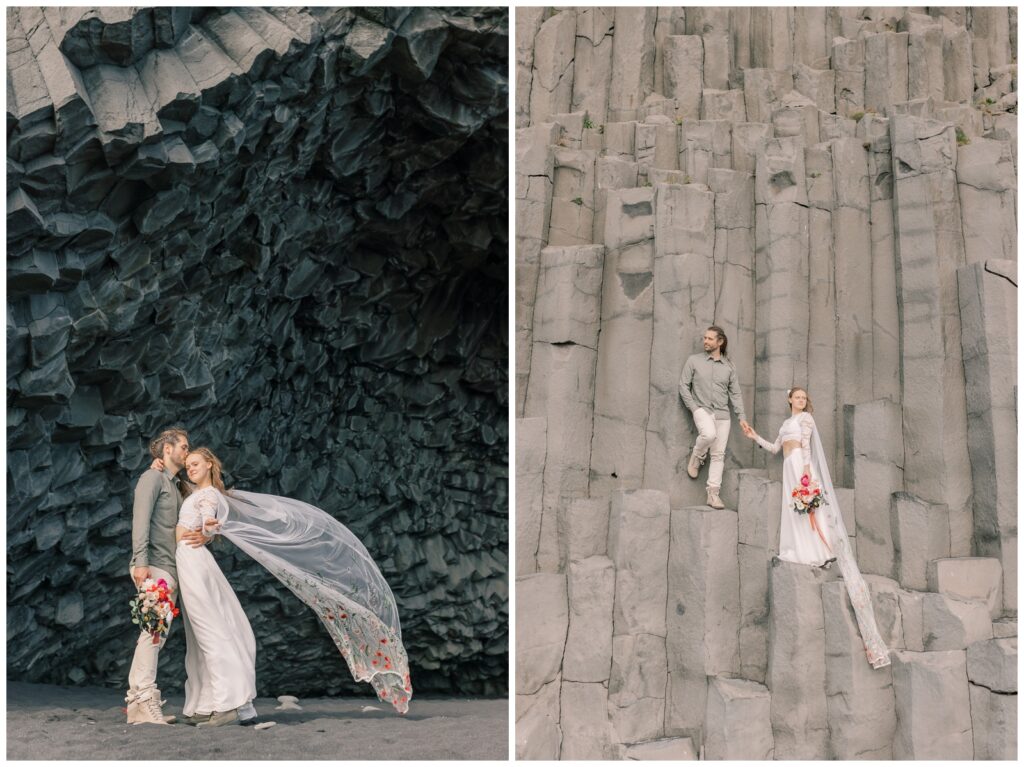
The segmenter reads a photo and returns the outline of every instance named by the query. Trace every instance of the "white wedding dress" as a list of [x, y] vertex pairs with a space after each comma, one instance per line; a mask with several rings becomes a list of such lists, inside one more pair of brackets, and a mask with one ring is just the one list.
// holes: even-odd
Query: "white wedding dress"
[[[366, 548], [348, 528], [321, 509], [295, 499], [231, 489], [226, 495], [209, 486], [190, 495], [182, 505], [178, 523], [196, 531], [209, 519], [217, 520], [219, 533], [266, 568], [313, 611], [329, 633], [355, 679], [371, 683], [379, 699], [392, 705], [397, 712], [406, 714], [413, 692], [395, 597]], [[249, 702], [255, 697], [255, 642], [249, 622], [234, 593], [209, 551], [179, 543], [177, 550], [179, 586], [186, 617], [186, 716], [242, 707], [256, 715]]]
[[[234, 591], [207, 547], [193, 547], [182, 541], [177, 544], [176, 559], [180, 597], [185, 611], [186, 651], [185, 716], [202, 715], [248, 707], [256, 696], [255, 667], [256, 642], [249, 621]], [[185, 499], [179, 513], [178, 524], [191, 530], [201, 530], [205, 521], [223, 516], [227, 507], [225, 499], [215, 488], [208, 487], [194, 492]]]
[[[792, 450], [784, 461], [780, 528], [779, 559], [801, 564], [821, 565], [831, 558], [835, 558], [851, 601], [869, 664], [876, 669], [890, 665], [890, 655], [877, 627], [869, 590], [856, 562], [813, 416], [805, 411], [783, 421], [776, 443], [770, 443], [757, 435], [756, 442], [765, 449], [777, 454], [785, 441], [799, 440], [800, 447]], [[810, 466], [811, 478], [820, 483], [826, 502], [813, 515], [795, 512], [791, 492], [799, 486], [804, 466]]]

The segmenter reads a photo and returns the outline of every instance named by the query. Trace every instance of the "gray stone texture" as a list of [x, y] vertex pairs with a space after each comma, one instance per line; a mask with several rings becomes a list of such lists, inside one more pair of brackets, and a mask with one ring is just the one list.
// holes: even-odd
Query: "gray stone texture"
[[892, 759], [892, 741], [895, 730], [895, 704], [891, 668], [873, 669], [868, 662], [845, 584], [839, 581], [822, 585], [822, 601], [825, 631], [825, 679], [828, 719], [830, 757], [836, 759]]
[[[517, 91], [522, 160], [516, 182], [525, 234], [517, 239], [517, 414], [547, 418], [544, 528], [530, 526], [543, 569], [565, 573], [578, 587], [582, 632], [599, 637], [598, 616], [611, 610], [611, 665], [605, 677], [606, 637], [589, 650], [566, 647], [586, 671], [562, 672], [563, 687], [580, 697], [576, 736], [565, 737], [570, 704], [561, 705], [563, 755], [596, 758], [773, 758], [887, 759], [1010, 753], [1016, 737], [1005, 734], [1016, 693], [994, 692], [935, 661], [991, 641], [1016, 637], [1016, 73], [1016, 9], [865, 7], [666, 7], [530, 9], [517, 50], [531, 56], [558, 29], [567, 41], [545, 81], [571, 76], [569, 107], [531, 112], [528, 93]], [[782, 456], [759, 450], [732, 421], [720, 494], [726, 509], [704, 507], [708, 463], [691, 480], [685, 469], [697, 432], [677, 393], [681, 367], [711, 323], [726, 330], [749, 422], [770, 441], [789, 412], [786, 391], [807, 386], [851, 547], [869, 588], [879, 633], [903, 666], [871, 669], [839, 570], [778, 563]], [[589, 287], [564, 275], [548, 298], [540, 292], [544, 248], [571, 246]], [[936, 717], [930, 710], [944, 684], [955, 709]], [[552, 311], [563, 329], [540, 341]], [[17, 199], [18, 221], [31, 221], [35, 211]], [[53, 268], [42, 253], [32, 259], [40, 274]], [[605, 248], [599, 276], [592, 255]]]
[[826, 640], [822, 602], [822, 585], [836, 578], [831, 572], [775, 559], [771, 563], [769, 575], [769, 599], [770, 603], [768, 657], [766, 684], [771, 693], [771, 721], [774, 734], [776, 759], [825, 759], [828, 752], [829, 736], [826, 685]]
[[704, 726], [709, 676], [738, 676], [740, 671], [739, 640], [739, 575], [735, 566], [737, 539], [737, 514], [732, 511], [718, 511], [703, 506], [672, 510], [668, 569], [669, 587], [666, 617], [669, 668], [668, 697], [665, 724], [666, 734], [691, 736], [697, 744], [704, 741], [700, 729]]
[[973, 484], [975, 491], [973, 509], [975, 546], [978, 554], [998, 558], [1003, 568], [1003, 609], [1017, 612], [1017, 483], [1015, 467], [1017, 459], [1016, 342], [1016, 262], [992, 260], [963, 267], [958, 272], [960, 311], [963, 327], [961, 339], [967, 386], [967, 432]]
[[736, 760], [740, 759], [769, 760], [773, 758], [774, 742], [770, 718], [770, 695], [767, 688], [758, 683], [741, 679], [714, 677], [709, 680], [705, 726], [705, 758], [711, 760]]
[[[492, 694], [507, 692], [508, 551], [507, 295], [508, 9], [176, 8], [8, 8], [8, 440], [9, 678], [30, 681], [124, 687], [130, 659], [125, 611], [132, 486], [150, 460], [145, 446], [164, 427], [183, 424], [195, 445], [209, 445], [225, 463], [228, 485], [303, 499], [344, 521], [365, 544], [396, 594], [416, 690]], [[257, 636], [259, 693], [331, 696], [359, 690], [315, 616], [257, 564], [228, 545], [213, 552], [236, 588]], [[172, 637], [163, 656], [168, 669], [180, 669], [186, 643]], [[181, 691], [182, 674], [160, 674], [164, 691]]]
[[962, 650], [937, 652], [921, 652], [899, 651], [892, 653], [892, 673], [897, 722], [892, 755], [894, 759], [938, 759], [974, 759], [971, 713], [966, 670], [966, 653]]

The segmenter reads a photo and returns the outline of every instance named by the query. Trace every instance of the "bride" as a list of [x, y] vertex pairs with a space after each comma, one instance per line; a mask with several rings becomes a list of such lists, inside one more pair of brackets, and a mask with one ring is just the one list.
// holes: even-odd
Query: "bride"
[[195, 548], [181, 540], [185, 532], [199, 530], [208, 538], [218, 532], [263, 565], [318, 614], [357, 680], [371, 682], [381, 700], [389, 702], [401, 713], [407, 712], [411, 691], [407, 658], [401, 639], [397, 608], [390, 589], [363, 545], [339, 522], [318, 508], [289, 498], [224, 489], [221, 461], [206, 447], [191, 450], [184, 465], [193, 488], [181, 506], [176, 533], [180, 597], [185, 609], [186, 653], [185, 722], [202, 727], [255, 722], [255, 637], [241, 604], [207, 547]]
[[[813, 408], [806, 390], [796, 386], [786, 394], [792, 415], [782, 423], [776, 442], [771, 443], [759, 436], [750, 425], [741, 424], [744, 434], [775, 455], [781, 448], [784, 452], [782, 505], [780, 526], [779, 559], [795, 563], [828, 567], [832, 562], [837, 562], [850, 596], [869, 662], [873, 668], [882, 668], [890, 663], [889, 653], [878, 632], [868, 589], [858, 568], [842, 518], [818, 432], [812, 414]], [[794, 508], [794, 494], [803, 487], [815, 488], [819, 486], [825, 502], [815, 510], [799, 512]]]

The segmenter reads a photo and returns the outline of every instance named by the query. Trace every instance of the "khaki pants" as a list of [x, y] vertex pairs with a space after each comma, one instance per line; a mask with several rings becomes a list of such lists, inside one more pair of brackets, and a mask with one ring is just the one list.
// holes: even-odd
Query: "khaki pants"
[[710, 447], [710, 462], [707, 483], [707, 491], [720, 489], [723, 475], [725, 450], [731, 426], [731, 419], [718, 420], [704, 409], [699, 408], [694, 411], [694, 421], [699, 433], [695, 444], [694, 451], [700, 458], [704, 457]]
[[[158, 645], [153, 643], [151, 634], [146, 631], [141, 631], [138, 639], [129, 673], [129, 690], [125, 700], [129, 703], [154, 697], [159, 698], [160, 693], [156, 681], [159, 652], [170, 633], [163, 635]], [[153, 580], [163, 578], [170, 588], [172, 599], [177, 603], [176, 579], [161, 568], [150, 565], [149, 569]], [[172, 620], [171, 627], [176, 622]]]

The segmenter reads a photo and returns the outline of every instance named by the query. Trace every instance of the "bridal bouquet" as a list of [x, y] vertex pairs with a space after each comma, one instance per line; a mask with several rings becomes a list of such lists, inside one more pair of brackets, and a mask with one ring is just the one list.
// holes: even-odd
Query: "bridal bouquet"
[[814, 510], [825, 504], [825, 496], [818, 483], [806, 475], [802, 475], [800, 485], [792, 491], [791, 495], [794, 504], [793, 509], [798, 514], [808, 513], [813, 514]]
[[162, 636], [166, 634], [174, 617], [179, 615], [179, 610], [170, 598], [170, 593], [166, 581], [162, 578], [156, 581], [149, 579], [145, 580], [139, 590], [136, 597], [130, 602], [132, 622], [151, 634], [153, 638], [153, 644], [159, 644]]

